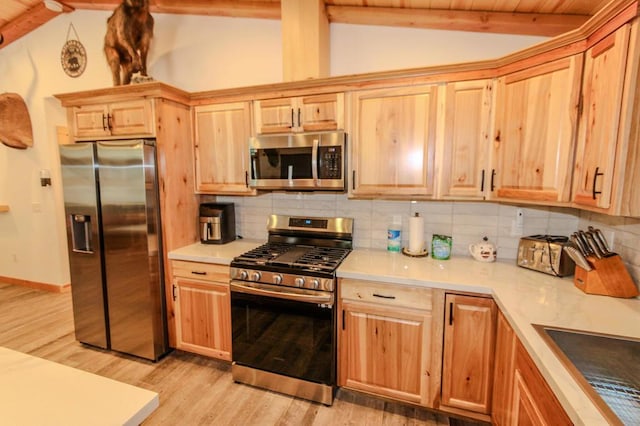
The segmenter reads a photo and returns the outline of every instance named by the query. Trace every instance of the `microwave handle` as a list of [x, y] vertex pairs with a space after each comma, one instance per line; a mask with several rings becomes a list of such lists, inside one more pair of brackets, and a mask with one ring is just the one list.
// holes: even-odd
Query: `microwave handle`
[[318, 155], [319, 137], [315, 138], [313, 138], [312, 151], [312, 177], [314, 182], [317, 182], [318, 178], [318, 172], [319, 162]]

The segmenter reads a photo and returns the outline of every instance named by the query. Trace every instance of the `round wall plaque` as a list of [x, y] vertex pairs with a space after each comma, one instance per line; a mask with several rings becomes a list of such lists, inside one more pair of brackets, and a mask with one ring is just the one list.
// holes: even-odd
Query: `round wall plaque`
[[66, 74], [73, 78], [80, 76], [85, 70], [87, 61], [86, 52], [84, 46], [77, 40], [67, 40], [62, 49], [61, 56], [61, 65]]

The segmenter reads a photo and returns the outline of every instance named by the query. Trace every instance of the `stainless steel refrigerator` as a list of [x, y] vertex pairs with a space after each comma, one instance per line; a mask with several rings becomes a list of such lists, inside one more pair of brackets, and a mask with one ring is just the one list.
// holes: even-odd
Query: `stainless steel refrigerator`
[[166, 312], [164, 298], [161, 228], [156, 167], [155, 142], [151, 140], [130, 140], [81, 143], [60, 146], [74, 319], [76, 339], [86, 344], [134, 355], [156, 361], [169, 350], [166, 327]]

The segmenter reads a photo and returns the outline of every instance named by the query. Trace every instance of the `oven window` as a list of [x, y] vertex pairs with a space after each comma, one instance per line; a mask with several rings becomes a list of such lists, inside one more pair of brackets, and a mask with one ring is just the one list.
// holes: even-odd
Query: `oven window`
[[232, 360], [238, 364], [292, 377], [330, 385], [335, 384], [335, 359], [334, 312], [333, 308], [320, 307], [312, 303], [296, 302], [264, 296], [249, 295], [232, 291]]
[[253, 177], [255, 179], [312, 179], [312, 147], [298, 147], [296, 148], [281, 148], [259, 149], [252, 149], [251, 154]]

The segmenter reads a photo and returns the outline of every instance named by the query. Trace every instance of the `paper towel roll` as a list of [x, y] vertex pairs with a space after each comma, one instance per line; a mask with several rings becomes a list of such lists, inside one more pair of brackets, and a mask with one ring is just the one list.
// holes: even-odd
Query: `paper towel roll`
[[424, 248], [424, 221], [422, 217], [421, 218], [417, 212], [414, 217], [410, 217], [409, 222], [409, 252], [413, 254], [420, 253]]

